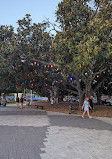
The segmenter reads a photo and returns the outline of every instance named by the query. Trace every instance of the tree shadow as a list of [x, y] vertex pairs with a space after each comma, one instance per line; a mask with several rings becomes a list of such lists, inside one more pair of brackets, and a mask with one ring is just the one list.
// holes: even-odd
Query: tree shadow
[[25, 116], [23, 115], [28, 116], [40, 115], [44, 115], [48, 114], [44, 111], [39, 111], [41, 110], [37, 111], [26, 111], [20, 110], [22, 111], [0, 111], [0, 116], [6, 116], [4, 115], [8, 116], [12, 116], [10, 115], [14, 116], [15, 114], [15, 116], [17, 115], [21, 115]]
[[[41, 150], [41, 148], [45, 148], [44, 141], [47, 137], [46, 138], [47, 127], [37, 127], [39, 128], [28, 126], [29, 127], [13, 126], [0, 126], [0, 142], [1, 140], [0, 154], [1, 156], [1, 152], [4, 152], [4, 146], [5, 148], [5, 153], [9, 155], [11, 159], [12, 158], [16, 158], [20, 159], [21, 157], [26, 158], [26, 159], [30, 157], [30, 158], [35, 159], [41, 159], [41, 158], [40, 154], [45, 153], [45, 152]], [[26, 153], [26, 151], [28, 153], [28, 157]], [[15, 154], [15, 150], [16, 152], [16, 157]], [[14, 153], [11, 153], [12, 152]]]
[[83, 120], [81, 117], [82, 116], [76, 116], [60, 115], [49, 115], [51, 125], [53, 126], [68, 127], [74, 127], [90, 129], [101, 130], [107, 130], [112, 131], [112, 124], [107, 123], [98, 119], [92, 118], [93, 119], [88, 119], [86, 116]]

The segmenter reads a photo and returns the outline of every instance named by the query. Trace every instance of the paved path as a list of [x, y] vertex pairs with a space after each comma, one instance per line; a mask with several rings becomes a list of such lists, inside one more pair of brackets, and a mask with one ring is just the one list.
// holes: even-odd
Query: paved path
[[91, 121], [87, 118], [83, 119], [79, 116], [73, 115], [68, 115], [43, 111], [32, 108], [27, 107], [22, 110], [13, 106], [9, 106], [5, 108], [0, 107], [0, 159], [112, 159], [112, 118], [93, 118]]

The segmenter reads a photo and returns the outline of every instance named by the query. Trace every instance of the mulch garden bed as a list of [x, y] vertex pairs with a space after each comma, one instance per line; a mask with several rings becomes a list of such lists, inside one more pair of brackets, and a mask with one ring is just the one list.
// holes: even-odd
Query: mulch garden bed
[[[48, 111], [57, 112], [69, 114], [69, 105], [74, 105], [72, 106], [76, 107], [77, 111], [76, 109], [75, 112], [72, 114], [82, 115], [82, 111], [79, 111], [78, 108], [78, 103], [76, 102], [72, 103], [66, 102], [61, 102], [56, 105], [52, 105], [48, 102], [37, 102], [33, 103], [34, 106], [41, 105], [39, 106], [44, 106], [44, 110]], [[112, 118], [112, 106], [99, 105], [95, 105], [94, 108], [94, 110], [92, 114], [91, 114], [92, 116], [101, 117], [108, 117]]]

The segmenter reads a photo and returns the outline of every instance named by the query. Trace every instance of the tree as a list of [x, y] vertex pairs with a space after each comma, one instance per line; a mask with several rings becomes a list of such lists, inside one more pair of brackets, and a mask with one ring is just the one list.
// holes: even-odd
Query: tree
[[[30, 15], [28, 13], [22, 20], [18, 20], [18, 26], [17, 33], [14, 33], [13, 27], [5, 26], [1, 26], [1, 39], [0, 43], [1, 51], [1, 61], [0, 66], [2, 70], [0, 73], [1, 78], [0, 79], [1, 84], [0, 87], [1, 92], [5, 92], [9, 91], [14, 92], [20, 92], [25, 90], [23, 89], [31, 89], [38, 92], [39, 92], [40, 95], [50, 96], [49, 95], [51, 91], [53, 92], [55, 87], [56, 89], [57, 87], [57, 92], [59, 92], [59, 87], [61, 88], [62, 84], [62, 80], [60, 70], [56, 69], [58, 68], [54, 66], [52, 60], [54, 56], [51, 51], [53, 36], [45, 30], [49, 27], [49, 23], [44, 21], [43, 23], [33, 24], [32, 25], [32, 20]], [[61, 87], [60, 85], [61, 82]]]
[[15, 39], [14, 30], [12, 26], [5, 26], [1, 25], [0, 28], [0, 92], [5, 92], [3, 91], [7, 92], [11, 90], [11, 89], [14, 90], [14, 85], [13, 85], [15, 81], [14, 78], [12, 71], [12, 66], [11, 61], [12, 55], [13, 49], [14, 51]]
[[16, 35], [16, 48], [13, 54], [12, 59], [13, 57], [12, 63], [13, 69], [13, 73], [15, 77], [15, 86], [17, 90], [18, 91], [22, 91], [25, 89], [23, 88], [32, 89], [36, 91], [41, 95], [48, 95], [49, 97], [49, 93], [52, 89], [53, 92], [53, 88], [55, 84], [58, 88], [59, 78], [61, 82], [61, 75], [59, 71], [54, 65], [52, 61], [52, 60], [54, 56], [51, 50], [52, 43], [53, 37], [51, 34], [46, 31], [46, 28], [49, 27], [49, 23], [44, 21], [43, 23], [33, 24], [32, 23], [31, 17], [28, 13], [22, 20], [18, 20], [18, 27]]
[[[88, 6], [87, 2], [90, 2], [88, 1], [79, 0], [73, 1], [75, 0], [70, 0], [68, 1], [64, 0], [58, 5], [57, 16], [57, 20], [59, 21], [62, 28], [62, 32], [58, 33], [56, 36], [54, 44], [54, 49], [56, 53], [57, 62], [62, 71], [64, 76], [67, 78], [72, 76], [74, 78], [73, 79], [70, 84], [74, 89], [68, 90], [69, 91], [73, 92], [74, 94], [78, 94], [80, 99], [80, 106], [81, 106], [83, 99], [84, 95], [88, 96], [88, 97], [98, 89], [104, 81], [104, 80], [111, 69], [112, 64], [111, 61], [112, 56], [111, 49], [111, 36], [110, 38], [111, 30], [111, 25], [110, 25], [112, 22], [109, 18], [105, 16], [105, 12], [107, 12], [107, 14], [110, 14], [111, 3], [104, 1], [100, 3], [98, 2], [96, 3], [98, 7], [94, 10]], [[93, 84], [95, 79], [98, 77], [96, 76], [100, 76], [102, 80], [96, 85]]]

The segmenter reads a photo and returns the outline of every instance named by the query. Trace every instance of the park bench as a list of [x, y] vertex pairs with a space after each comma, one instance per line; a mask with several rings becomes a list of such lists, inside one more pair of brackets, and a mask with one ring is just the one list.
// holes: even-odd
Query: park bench
[[42, 109], [43, 111], [44, 107], [43, 105], [39, 105], [39, 103], [37, 102], [35, 102], [30, 105], [33, 106], [34, 106], [38, 109]]
[[71, 114], [77, 110], [78, 110], [77, 107], [70, 104], [69, 107], [69, 114]]
[[44, 107], [45, 106], [38, 105], [37, 107], [38, 109], [42, 109], [43, 111]]

